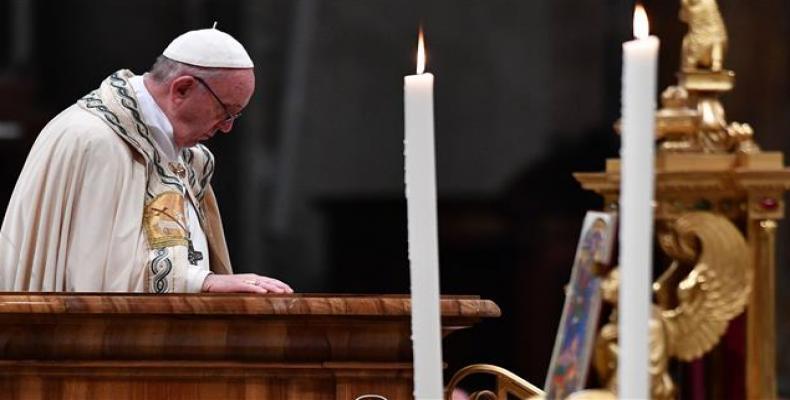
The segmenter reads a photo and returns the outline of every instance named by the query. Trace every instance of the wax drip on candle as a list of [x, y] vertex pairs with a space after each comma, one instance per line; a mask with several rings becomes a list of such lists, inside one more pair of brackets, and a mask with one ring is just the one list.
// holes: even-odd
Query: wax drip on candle
[[636, 39], [646, 39], [649, 35], [649, 21], [646, 12], [644, 8], [640, 3], [635, 6], [633, 21], [633, 33]]

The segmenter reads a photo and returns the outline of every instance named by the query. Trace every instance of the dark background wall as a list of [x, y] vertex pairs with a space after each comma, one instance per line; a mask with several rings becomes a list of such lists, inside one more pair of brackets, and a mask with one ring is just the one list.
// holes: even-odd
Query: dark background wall
[[[4, 209], [29, 146], [44, 123], [119, 67], [143, 73], [171, 39], [186, 30], [207, 27], [214, 21], [246, 45], [257, 66], [258, 90], [232, 134], [219, 136], [209, 143], [217, 158], [216, 185], [235, 269], [278, 276], [302, 292], [404, 293], [408, 291], [402, 149], [402, 76], [413, 73], [418, 23], [426, 28], [429, 70], [436, 75], [436, 119], [442, 292], [477, 294], [497, 301], [504, 316], [446, 338], [445, 351], [450, 373], [467, 363], [492, 362], [508, 368], [539, 385], [543, 383], [583, 214], [601, 205], [596, 197], [581, 190], [569, 174], [603, 169], [605, 157], [617, 157], [619, 141], [610, 128], [619, 115], [620, 44], [631, 36], [631, 0], [435, 0], [431, 1], [355, 0], [208, 0], [68, 1], [0, 0], [0, 209]], [[726, 64], [738, 74], [737, 89], [724, 100], [731, 119], [751, 123], [764, 149], [790, 151], [790, 83], [788, 79], [790, 8], [783, 0], [721, 0], [721, 6], [732, 40]], [[673, 84], [684, 27], [677, 19], [678, 1], [645, 1], [655, 34], [662, 38], [659, 87]], [[790, 396], [790, 320], [778, 313], [780, 390]], [[777, 310], [790, 306], [786, 249], [790, 241], [785, 228], [780, 228]]]

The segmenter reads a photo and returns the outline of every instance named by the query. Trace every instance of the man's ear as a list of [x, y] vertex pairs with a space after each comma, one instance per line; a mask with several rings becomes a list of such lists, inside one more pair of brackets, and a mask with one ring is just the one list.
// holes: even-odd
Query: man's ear
[[172, 99], [175, 103], [179, 103], [185, 100], [193, 90], [195, 90], [197, 82], [193, 77], [189, 76], [180, 76], [172, 81], [170, 85], [170, 92]]

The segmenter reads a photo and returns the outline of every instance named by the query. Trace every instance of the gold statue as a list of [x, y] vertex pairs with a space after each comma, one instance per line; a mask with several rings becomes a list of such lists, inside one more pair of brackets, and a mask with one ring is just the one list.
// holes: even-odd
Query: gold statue
[[[651, 349], [650, 354], [651, 395], [652, 399], [671, 399], [675, 397], [675, 386], [667, 371], [669, 358], [674, 357], [684, 361], [690, 361], [700, 357], [713, 348], [724, 334], [730, 321], [744, 311], [748, 301], [752, 285], [753, 273], [749, 257], [749, 250], [745, 240], [736, 227], [723, 216], [707, 212], [691, 212], [675, 220], [659, 237], [661, 248], [674, 260], [653, 286], [659, 304], [654, 306], [649, 328]], [[610, 317], [610, 321], [600, 330], [593, 364], [609, 390], [616, 392], [617, 332], [616, 308]], [[616, 269], [611, 271], [602, 284], [603, 300], [616, 304], [617, 300], [618, 274]]]
[[[649, 359], [649, 369], [651, 381], [651, 398], [655, 400], [673, 399], [675, 394], [675, 386], [668, 373], [668, 367], [669, 359], [666, 346], [667, 341], [666, 332], [662, 324], [659, 307], [653, 306], [652, 315], [649, 321], [649, 342], [650, 346]], [[593, 364], [608, 392], [617, 393], [617, 385], [618, 325], [617, 312], [614, 308], [608, 322], [600, 330], [595, 346], [595, 354], [593, 360]], [[616, 306], [618, 297], [619, 275], [618, 269], [612, 269], [602, 282], [601, 287], [604, 300]]]
[[725, 111], [719, 99], [720, 95], [729, 91], [734, 87], [735, 72], [724, 69], [724, 60], [728, 41], [727, 32], [718, 7], [716, 0], [681, 0], [680, 19], [688, 24], [688, 30], [683, 40], [681, 56], [681, 65], [678, 85], [669, 87], [662, 95], [662, 108], [656, 113], [656, 131], [660, 152], [745, 153], [752, 154], [761, 151], [753, 140], [754, 132], [751, 126], [735, 122], [728, 124]]
[[716, 0], [681, 0], [680, 20], [686, 22], [690, 27], [682, 42], [683, 53], [681, 69], [687, 71], [706, 69], [713, 71], [721, 71], [723, 67], [723, 62], [727, 46], [727, 34], [725, 26], [720, 14]]

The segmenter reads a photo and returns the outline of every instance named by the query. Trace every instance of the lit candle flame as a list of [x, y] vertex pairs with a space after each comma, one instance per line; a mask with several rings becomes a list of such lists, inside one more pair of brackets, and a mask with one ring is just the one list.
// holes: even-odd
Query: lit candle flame
[[634, 36], [638, 39], [646, 39], [649, 35], [649, 23], [648, 18], [646, 12], [644, 8], [641, 4], [637, 4], [634, 11], [633, 24], [633, 30]]
[[417, 67], [416, 72], [418, 75], [424, 73], [425, 69], [425, 59], [426, 59], [425, 55], [424, 40], [422, 27], [420, 27], [419, 34], [417, 56]]

